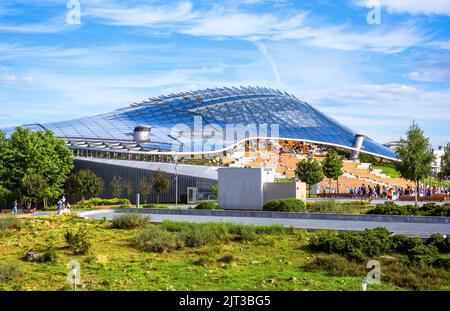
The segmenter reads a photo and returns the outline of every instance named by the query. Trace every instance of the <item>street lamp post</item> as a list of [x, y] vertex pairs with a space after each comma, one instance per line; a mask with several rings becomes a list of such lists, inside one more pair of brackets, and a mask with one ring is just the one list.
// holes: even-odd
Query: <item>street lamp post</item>
[[177, 168], [178, 162], [178, 158], [175, 158], [176, 163], [175, 164], [175, 205], [177, 205], [178, 201], [178, 172]]

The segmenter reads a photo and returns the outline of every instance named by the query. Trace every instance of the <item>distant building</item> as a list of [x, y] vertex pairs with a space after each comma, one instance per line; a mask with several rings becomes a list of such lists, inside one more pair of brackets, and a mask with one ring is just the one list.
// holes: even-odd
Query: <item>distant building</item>
[[441, 147], [443, 146], [438, 146], [438, 148], [437, 149], [433, 149], [433, 154], [435, 157], [435, 159], [432, 164], [433, 172], [438, 173], [441, 171], [442, 159], [445, 153], [445, 148]]
[[400, 143], [400, 140], [395, 140], [388, 142], [382, 145], [392, 150], [397, 150], [398, 147]]

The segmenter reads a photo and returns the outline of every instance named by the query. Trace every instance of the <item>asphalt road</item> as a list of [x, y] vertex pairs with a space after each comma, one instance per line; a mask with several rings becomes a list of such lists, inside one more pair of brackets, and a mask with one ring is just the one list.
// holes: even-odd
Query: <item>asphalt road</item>
[[[195, 222], [199, 223], [204, 222], [228, 222], [252, 225], [268, 225], [279, 224], [288, 227], [292, 227], [301, 229], [316, 230], [324, 229], [346, 231], [361, 231], [367, 228], [386, 227], [391, 233], [403, 234], [411, 236], [427, 237], [434, 233], [438, 233], [447, 235], [450, 234], [450, 224], [420, 223], [392, 222], [379, 222], [365, 221], [343, 220], [307, 219], [268, 218], [256, 217], [234, 217], [212, 216], [186, 215], [152, 214], [150, 210], [148, 214], [151, 218], [151, 221], [157, 223], [166, 220]], [[97, 214], [83, 216], [93, 219], [106, 219], [110, 220], [117, 214], [113, 211], [106, 210]]]

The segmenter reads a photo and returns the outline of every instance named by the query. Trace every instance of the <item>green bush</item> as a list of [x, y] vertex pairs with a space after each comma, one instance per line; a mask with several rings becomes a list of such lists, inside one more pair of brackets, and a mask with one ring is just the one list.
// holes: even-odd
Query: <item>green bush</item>
[[306, 271], [319, 272], [325, 271], [328, 275], [333, 276], [359, 276], [364, 275], [365, 271], [364, 269], [364, 265], [358, 264], [354, 262], [346, 260], [346, 258], [336, 254], [332, 254], [325, 256], [316, 256], [313, 261], [308, 263], [303, 267]]
[[218, 231], [209, 226], [197, 226], [184, 231], [181, 235], [184, 241], [184, 245], [188, 247], [196, 247], [205, 245], [213, 242], [220, 238]]
[[140, 207], [143, 208], [167, 208], [167, 205], [161, 204], [157, 204], [152, 203], [148, 204], [141, 204]]
[[306, 211], [313, 213], [359, 213], [370, 205], [364, 201], [344, 202], [337, 202], [334, 200], [320, 200], [313, 202], [308, 202], [306, 206]]
[[195, 209], [200, 209], [213, 210], [218, 209], [218, 206], [216, 202], [210, 201], [205, 201], [200, 203], [195, 206]]
[[376, 205], [376, 207], [375, 208], [368, 211], [367, 214], [392, 215], [418, 215], [420, 211], [417, 207], [410, 205], [398, 205], [391, 201], [384, 202], [386, 203]]
[[16, 217], [1, 217], [0, 220], [0, 237], [6, 236], [10, 234], [12, 230], [16, 230], [20, 229], [21, 225], [20, 219]]
[[442, 268], [448, 271], [450, 270], [450, 258], [448, 257], [442, 257], [442, 256], [435, 259], [432, 264], [433, 266], [438, 268]]
[[312, 250], [330, 253], [336, 253], [344, 256], [348, 258], [360, 261], [370, 256], [377, 256], [390, 252], [390, 241], [389, 232], [384, 228], [376, 228], [374, 229], [367, 229], [362, 232], [333, 232], [325, 231], [312, 238], [309, 245]]
[[450, 217], [450, 204], [438, 205], [434, 203], [425, 203], [422, 207], [418, 207], [411, 205], [398, 205], [391, 201], [388, 201], [382, 204], [379, 204], [374, 208], [368, 211], [367, 214], [393, 215], [412, 215], [431, 216], [435, 216]]
[[138, 249], [145, 251], [157, 252], [170, 251], [174, 250], [183, 246], [183, 242], [178, 234], [173, 233], [168, 231], [160, 226], [154, 225], [148, 225], [148, 226], [138, 231], [136, 235], [132, 238], [132, 245]]
[[450, 237], [448, 236], [445, 237], [440, 234], [432, 234], [426, 242], [427, 245], [433, 245], [442, 253], [450, 253]]
[[85, 254], [90, 249], [91, 245], [89, 238], [89, 232], [87, 227], [83, 226], [79, 226], [78, 228], [72, 231], [67, 230], [65, 235], [65, 239], [68, 246], [67, 247], [74, 255]]
[[442, 205], [438, 205], [433, 208], [429, 210], [424, 211], [422, 214], [425, 216], [433, 216], [450, 217], [450, 204], [446, 204]]
[[21, 267], [18, 263], [14, 262], [2, 262], [4, 263], [0, 263], [0, 282], [6, 283], [11, 281], [23, 275], [23, 272]]
[[84, 201], [83, 203], [86, 204], [93, 206], [99, 206], [118, 205], [125, 205], [130, 206], [131, 204], [129, 199], [115, 198], [109, 199], [95, 198], [91, 198], [89, 199]]
[[235, 238], [236, 241], [252, 241], [257, 239], [257, 234], [255, 231], [255, 229], [247, 226], [243, 227], [238, 229], [240, 230], [237, 230]]
[[150, 217], [136, 213], [128, 213], [124, 214], [120, 214], [114, 217], [112, 221], [112, 227], [118, 229], [132, 229], [144, 226], [145, 225], [150, 221]]
[[263, 209], [265, 211], [271, 211], [292, 212], [304, 212], [306, 211], [305, 204], [302, 200], [295, 199], [289, 198], [290, 199], [285, 199], [273, 200], [269, 201], [264, 204]]
[[39, 257], [39, 261], [41, 262], [45, 262], [52, 263], [56, 262], [58, 257], [55, 247], [54, 248], [53, 244], [49, 244], [45, 250], [44, 250], [43, 254]]

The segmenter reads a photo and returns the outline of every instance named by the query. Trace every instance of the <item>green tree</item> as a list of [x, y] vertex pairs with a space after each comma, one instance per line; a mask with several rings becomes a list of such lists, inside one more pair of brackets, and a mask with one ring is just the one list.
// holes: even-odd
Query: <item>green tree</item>
[[113, 197], [115, 197], [120, 198], [122, 195], [124, 191], [123, 186], [124, 182], [122, 178], [119, 176], [114, 176], [110, 184]]
[[45, 190], [45, 196], [51, 198], [55, 198], [62, 194], [64, 184], [70, 172], [73, 168], [73, 155], [63, 139], [57, 138], [49, 131], [32, 131], [19, 127], [7, 140], [4, 134], [0, 134], [0, 179], [2, 186], [10, 191], [12, 197], [21, 198], [28, 189], [24, 189], [22, 181], [25, 176], [40, 175], [44, 180], [47, 186]]
[[319, 162], [311, 158], [306, 158], [308, 159], [304, 159], [297, 163], [295, 173], [297, 177], [308, 185], [309, 195], [311, 197], [311, 186], [318, 183], [323, 180], [324, 174], [323, 176], [322, 168]]
[[37, 202], [44, 198], [46, 194], [46, 190], [48, 186], [45, 180], [42, 176], [37, 174], [34, 174], [23, 177], [22, 182], [22, 198], [26, 205], [29, 210], [34, 202], [37, 209]]
[[441, 176], [450, 176], [450, 141], [445, 148], [445, 152], [441, 159]]
[[90, 170], [86, 169], [71, 175], [68, 180], [68, 189], [69, 193], [79, 198], [84, 202], [86, 195], [98, 195], [103, 189], [103, 180]]
[[162, 192], [163, 193], [167, 192], [170, 188], [171, 186], [171, 182], [167, 174], [159, 170], [154, 173], [152, 181], [153, 187], [155, 190], [157, 194], [157, 202], [158, 204], [160, 200], [159, 197]]
[[216, 184], [211, 184], [210, 187], [210, 189], [213, 195], [217, 198], [218, 196], [218, 184], [214, 183]]
[[124, 194], [129, 198], [133, 195], [134, 189], [133, 184], [129, 181], [128, 180], [123, 182], [123, 186]]
[[151, 181], [146, 177], [144, 177], [139, 180], [138, 187], [140, 193], [143, 197], [144, 201], [144, 204], [147, 204], [148, 200], [148, 195], [150, 195], [152, 191], [152, 186]]
[[[406, 134], [407, 136], [406, 140], [402, 139], [397, 149], [397, 156], [400, 161], [396, 164], [397, 169], [400, 173], [402, 177], [414, 182], [417, 190], [420, 180], [424, 179], [430, 175], [432, 171], [432, 163], [434, 159], [434, 156], [431, 150], [431, 146], [429, 142], [429, 139], [424, 136], [423, 132], [417, 124], [418, 123], [413, 122]], [[418, 194], [415, 190], [415, 205], [417, 205], [417, 198]]]
[[339, 183], [338, 179], [342, 174], [343, 176], [343, 162], [342, 157], [338, 155], [338, 153], [333, 149], [329, 149], [326, 156], [322, 164], [322, 170], [324, 175], [329, 179], [329, 184], [331, 189], [331, 179], [336, 180], [337, 191], [339, 194]]

